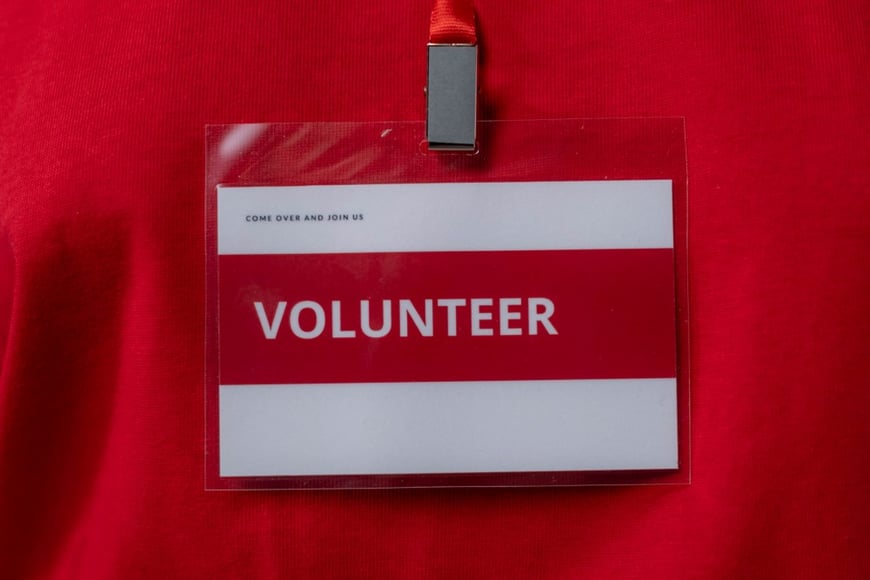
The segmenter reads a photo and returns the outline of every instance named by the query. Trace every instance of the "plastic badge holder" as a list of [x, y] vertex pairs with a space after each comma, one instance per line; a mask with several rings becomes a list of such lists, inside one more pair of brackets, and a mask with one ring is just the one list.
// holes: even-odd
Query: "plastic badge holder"
[[349, 488], [464, 486], [549, 486], [689, 483], [689, 431], [686, 161], [682, 118], [482, 122], [477, 129], [483, 146], [475, 154], [428, 152], [423, 123], [379, 123], [219, 125], [207, 127], [207, 268], [206, 487], [212, 489]]

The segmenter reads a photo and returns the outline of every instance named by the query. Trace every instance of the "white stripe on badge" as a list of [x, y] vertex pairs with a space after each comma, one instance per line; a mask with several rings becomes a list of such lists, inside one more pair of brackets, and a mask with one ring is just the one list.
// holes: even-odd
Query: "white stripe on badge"
[[218, 254], [341, 253], [661, 248], [673, 248], [672, 189], [671, 180], [630, 180], [624, 181], [458, 183], [282, 187], [218, 187]]
[[646, 469], [671, 469], [677, 467], [676, 379], [652, 379], [391, 383], [220, 386], [220, 475], [225, 477], [265, 476], [556, 471]]

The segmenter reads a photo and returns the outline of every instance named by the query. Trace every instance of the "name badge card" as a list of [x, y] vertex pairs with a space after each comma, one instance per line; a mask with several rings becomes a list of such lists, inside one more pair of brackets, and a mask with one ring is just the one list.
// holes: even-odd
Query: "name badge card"
[[[648, 120], [491, 123], [493, 147], [506, 146], [508, 153], [435, 155], [418, 147], [422, 127], [415, 123], [380, 125], [243, 125], [210, 127], [207, 196], [207, 488], [221, 489], [546, 485], [687, 482], [688, 395], [680, 344], [685, 338], [685, 162], [681, 120]], [[542, 160], [541, 148], [562, 152]]]

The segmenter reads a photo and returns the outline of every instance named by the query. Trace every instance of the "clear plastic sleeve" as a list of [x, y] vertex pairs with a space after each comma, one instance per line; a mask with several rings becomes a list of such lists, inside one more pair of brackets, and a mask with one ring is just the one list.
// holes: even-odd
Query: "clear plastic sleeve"
[[330, 123], [209, 125], [206, 130], [207, 267], [206, 488], [215, 489], [530, 486], [688, 483], [690, 479], [686, 152], [682, 118], [635, 118], [480, 122], [480, 148], [473, 153], [428, 152], [423, 123]]

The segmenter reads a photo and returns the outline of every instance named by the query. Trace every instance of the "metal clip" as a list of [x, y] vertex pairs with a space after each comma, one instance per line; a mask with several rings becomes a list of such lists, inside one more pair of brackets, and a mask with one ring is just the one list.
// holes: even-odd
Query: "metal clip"
[[475, 149], [477, 112], [477, 45], [442, 44], [428, 44], [427, 114], [427, 140], [430, 149], [467, 151]]

